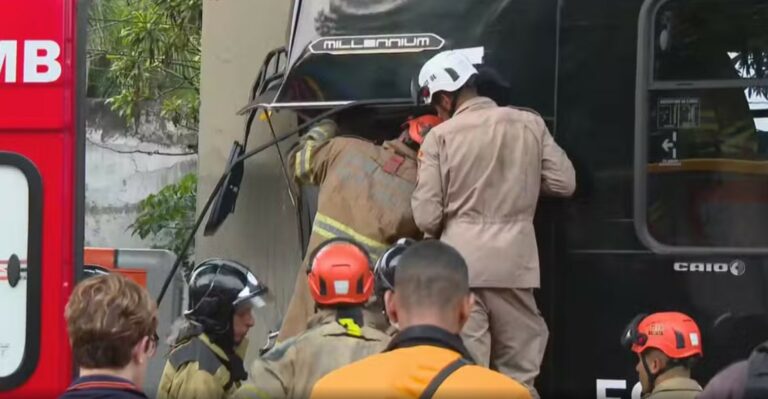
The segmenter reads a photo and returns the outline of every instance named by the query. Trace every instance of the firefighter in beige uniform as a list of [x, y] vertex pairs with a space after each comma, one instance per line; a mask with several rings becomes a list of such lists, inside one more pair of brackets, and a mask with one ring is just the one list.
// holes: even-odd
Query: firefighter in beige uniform
[[525, 110], [497, 106], [492, 100], [477, 95], [473, 83], [478, 70], [459, 52], [448, 51], [436, 55], [423, 66], [419, 76], [420, 96], [435, 107], [441, 117], [450, 119], [435, 127], [425, 139], [419, 154], [418, 182], [411, 202], [417, 225], [427, 234], [454, 246], [468, 261], [471, 287], [477, 298], [469, 320], [462, 332], [462, 338], [477, 361], [526, 384], [535, 396], [534, 381], [539, 372], [548, 337], [548, 330], [535, 302], [533, 290], [539, 287], [539, 263], [533, 221], [539, 195], [571, 196], [575, 189], [575, 172], [566, 154], [555, 142], [538, 114]]
[[[421, 238], [421, 233], [415, 224], [409, 202], [416, 182], [416, 153], [426, 131], [441, 121], [433, 115], [425, 115], [408, 121], [399, 139], [387, 141], [381, 146], [361, 139], [349, 137], [334, 137], [339, 129], [332, 120], [321, 121], [302, 137], [300, 145], [289, 157], [296, 183], [319, 185], [317, 213], [315, 217], [307, 253], [312, 253], [317, 246], [328, 239], [339, 237], [354, 240], [365, 247], [373, 261], [400, 237]], [[315, 305], [310, 295], [303, 273], [298, 273], [294, 292], [277, 340], [283, 341], [304, 331], [308, 320], [313, 315]], [[381, 321], [376, 323], [381, 330], [386, 329], [386, 322], [378, 311], [366, 313], [366, 325], [374, 322], [370, 316], [377, 316]]]
[[243, 361], [248, 346], [247, 333], [254, 324], [253, 308], [264, 307], [268, 289], [247, 267], [234, 261], [219, 259], [210, 259], [201, 263], [192, 271], [189, 282], [189, 309], [184, 314], [184, 318], [174, 325], [173, 343], [158, 386], [157, 399], [225, 399], [235, 392], [247, 376]]
[[333, 239], [322, 244], [311, 258], [309, 272], [304, 279], [319, 310], [310, 320], [305, 332], [276, 346], [254, 362], [250, 369], [249, 383], [243, 385], [235, 395], [235, 399], [298, 398], [308, 397], [316, 381], [336, 369], [384, 350], [391, 338], [381, 331], [362, 325], [362, 306], [370, 299], [374, 286], [374, 277], [368, 253], [359, 245], [344, 239]]

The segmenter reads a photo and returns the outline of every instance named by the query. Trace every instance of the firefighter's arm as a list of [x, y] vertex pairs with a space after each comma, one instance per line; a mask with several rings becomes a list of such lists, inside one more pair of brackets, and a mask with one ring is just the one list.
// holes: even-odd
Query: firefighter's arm
[[547, 128], [542, 119], [538, 118], [536, 124], [542, 135], [542, 163], [541, 168], [542, 172], [541, 189], [542, 193], [547, 195], [563, 197], [569, 197], [575, 192], [576, 184], [575, 171], [571, 162], [564, 150], [556, 143]]
[[[250, 399], [283, 398], [288, 396], [288, 388], [292, 379], [285, 375], [284, 371], [291, 371], [281, 365], [261, 359], [257, 359], [253, 363], [249, 371], [249, 383], [240, 388], [235, 396], [238, 399]], [[272, 349], [279, 349], [279, 346]], [[269, 355], [270, 352], [264, 355]]]
[[418, 176], [411, 202], [415, 223], [427, 236], [439, 238], [442, 230], [444, 209], [443, 204], [443, 187], [442, 174], [439, 156], [437, 135], [433, 133], [426, 136], [419, 153]]
[[333, 147], [331, 139], [337, 134], [338, 130], [336, 123], [329, 119], [325, 119], [316, 124], [303, 136], [302, 136], [298, 145], [290, 154], [288, 163], [295, 182], [299, 184], [309, 184], [318, 185], [323, 182], [331, 157], [331, 151]]
[[249, 372], [249, 384], [240, 388], [235, 397], [238, 399], [249, 399], [282, 398], [289, 397], [291, 393], [291, 388], [294, 384], [294, 365], [296, 353], [294, 345], [297, 338], [292, 338], [282, 343], [279, 343], [266, 353], [259, 359], [255, 360], [251, 366]]

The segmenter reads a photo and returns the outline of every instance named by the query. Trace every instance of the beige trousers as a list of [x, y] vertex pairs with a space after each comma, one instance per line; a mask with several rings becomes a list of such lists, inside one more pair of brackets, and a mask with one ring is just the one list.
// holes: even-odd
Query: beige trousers
[[534, 398], [539, 398], [533, 384], [539, 373], [549, 335], [548, 328], [537, 307], [532, 289], [477, 288], [472, 290], [476, 297], [476, 301], [469, 318], [461, 334], [463, 340], [467, 348], [479, 364], [491, 368], [524, 384], [529, 388]]

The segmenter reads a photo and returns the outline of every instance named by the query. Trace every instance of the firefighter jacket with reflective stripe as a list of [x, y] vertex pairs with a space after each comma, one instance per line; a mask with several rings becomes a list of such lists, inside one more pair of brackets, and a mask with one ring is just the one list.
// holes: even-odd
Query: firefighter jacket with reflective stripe
[[295, 181], [300, 184], [311, 184], [319, 186], [318, 205], [309, 246], [309, 253], [321, 242], [331, 238], [343, 237], [355, 240], [365, 246], [374, 260], [399, 238], [404, 237], [420, 238], [421, 234], [415, 224], [410, 206], [410, 197], [415, 186], [417, 169], [415, 152], [400, 141], [387, 141], [381, 147], [362, 139], [349, 137], [332, 138], [337, 132], [337, 127], [332, 121], [326, 120], [314, 127], [305, 137], [303, 143], [291, 155], [289, 159], [293, 167]]
[[[226, 398], [237, 390], [241, 384], [241, 381], [233, 379], [227, 366], [231, 360], [222, 349], [211, 341], [206, 334], [201, 334], [187, 340], [176, 346], [171, 350], [158, 387], [158, 399], [207, 399]], [[238, 346], [235, 361], [242, 361], [248, 344], [246, 340]]]
[[569, 158], [553, 139], [541, 117], [534, 112], [508, 107], [500, 107], [489, 98], [477, 97], [462, 103], [453, 117], [432, 129], [425, 139], [419, 155], [418, 183], [413, 195], [412, 205], [417, 225], [426, 233], [456, 248], [465, 257], [469, 270], [470, 286], [478, 288], [535, 288], [539, 286], [539, 260], [533, 221], [540, 194], [569, 197], [575, 190], [575, 171]]
[[249, 379], [234, 396], [239, 399], [247, 398], [258, 399], [273, 398], [307, 398], [316, 381], [328, 373], [341, 367], [379, 352], [385, 349], [390, 339], [385, 333], [365, 326], [358, 320], [348, 318], [332, 309], [319, 311], [310, 321], [305, 332], [278, 345], [254, 362], [250, 368]]
[[[374, 355], [330, 373], [318, 381], [312, 391], [311, 398], [315, 399], [346, 398], [419, 398], [430, 383], [445, 367], [454, 362], [460, 357], [470, 358], [459, 337], [446, 331], [433, 326], [414, 326], [406, 329], [393, 338], [386, 352]], [[531, 394], [523, 385], [499, 373], [476, 365], [470, 364], [459, 368], [445, 379], [435, 393], [433, 398], [496, 398], [529, 399]]]
[[[363, 245], [371, 255], [373, 263], [396, 240], [403, 237], [419, 239], [422, 235], [414, 221], [410, 200], [416, 181], [416, 153], [400, 141], [388, 141], [380, 146], [362, 139], [347, 137], [332, 137], [338, 132], [334, 121], [324, 120], [314, 127], [303, 137], [300, 145], [291, 153], [289, 160], [295, 181], [300, 184], [313, 184], [319, 186], [318, 204], [307, 251], [308, 258], [317, 246], [328, 239], [339, 237], [351, 239]], [[309, 293], [304, 271], [308, 260], [305, 258], [302, 269], [298, 274], [295, 290], [279, 335], [279, 341], [283, 341], [298, 334], [306, 328], [306, 324], [314, 309], [314, 304]]]

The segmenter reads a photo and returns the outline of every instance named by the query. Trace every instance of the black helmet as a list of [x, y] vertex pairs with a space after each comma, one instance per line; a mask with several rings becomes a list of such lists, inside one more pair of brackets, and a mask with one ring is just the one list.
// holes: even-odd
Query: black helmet
[[394, 290], [395, 276], [395, 272], [401, 257], [405, 250], [412, 245], [415, 241], [409, 238], [401, 238], [380, 257], [376, 263], [374, 270], [375, 280], [375, 295], [379, 300], [383, 300], [384, 293], [388, 290]]
[[196, 266], [192, 272], [189, 283], [189, 309], [185, 313], [185, 317], [202, 325], [204, 331], [212, 339], [225, 346], [231, 346], [233, 340], [232, 321], [237, 307], [251, 304], [255, 307], [263, 307], [265, 304], [263, 296], [267, 293], [267, 289], [247, 267], [235, 261], [220, 259], [209, 259]]
[[108, 275], [110, 273], [107, 269], [97, 265], [92, 265], [88, 264], [83, 266], [83, 279], [104, 275]]

